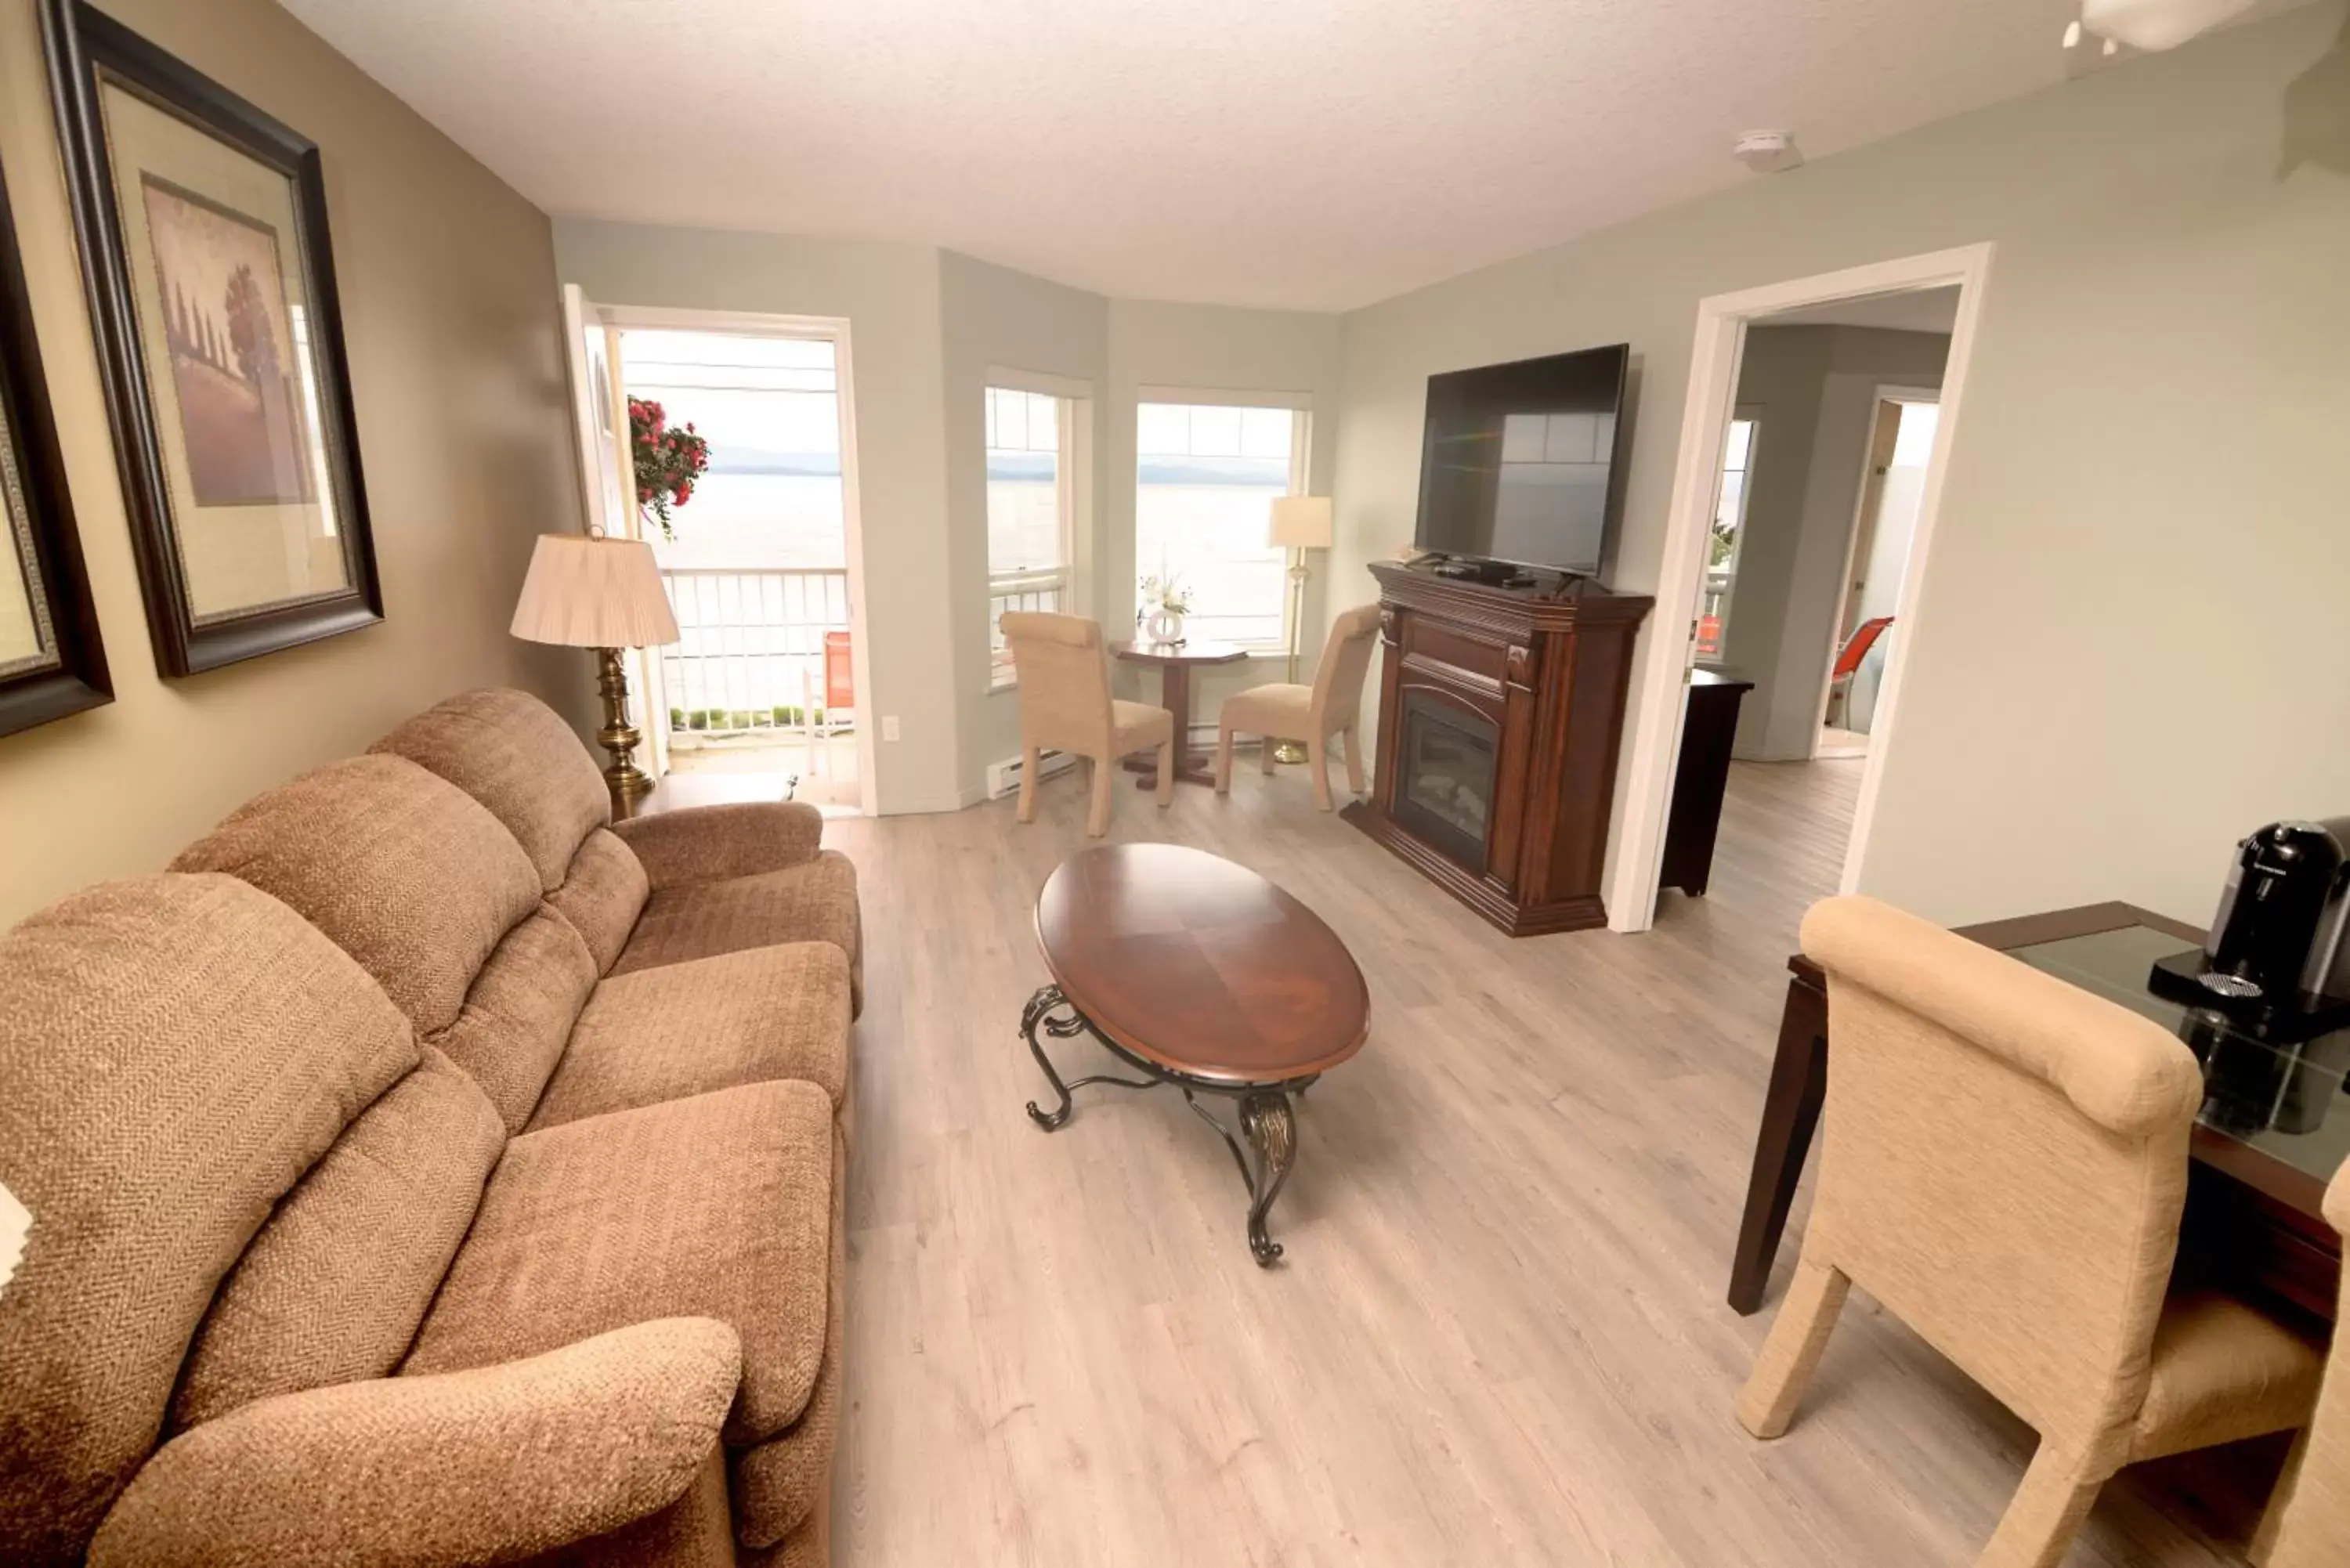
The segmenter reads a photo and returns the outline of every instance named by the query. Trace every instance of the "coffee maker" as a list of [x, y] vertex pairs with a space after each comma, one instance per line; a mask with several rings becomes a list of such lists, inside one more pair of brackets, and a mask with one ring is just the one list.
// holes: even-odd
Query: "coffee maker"
[[2269, 824], [2239, 843], [2205, 949], [2158, 961], [2149, 981], [2157, 993], [2240, 1019], [2271, 1024], [2337, 1027], [2350, 1012], [2350, 816], [2322, 821], [2290, 820]]

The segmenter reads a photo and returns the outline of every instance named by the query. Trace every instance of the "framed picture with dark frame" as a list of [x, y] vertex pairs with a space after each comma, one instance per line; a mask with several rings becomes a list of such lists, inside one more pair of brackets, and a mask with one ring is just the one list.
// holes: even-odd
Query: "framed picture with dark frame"
[[41, 24], [114, 442], [158, 666], [167, 677], [191, 674], [371, 625], [383, 615], [356, 439], [319, 154], [316, 144], [80, 0], [43, 0]]
[[32, 319], [29, 296], [10, 213], [5, 172], [0, 171], [0, 734], [8, 734], [109, 702], [112, 689], [81, 556]]

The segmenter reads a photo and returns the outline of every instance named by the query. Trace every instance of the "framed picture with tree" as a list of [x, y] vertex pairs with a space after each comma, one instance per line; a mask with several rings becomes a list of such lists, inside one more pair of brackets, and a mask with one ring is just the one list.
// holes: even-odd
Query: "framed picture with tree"
[[42, 20], [68, 177], [118, 461], [159, 668], [167, 676], [185, 675], [371, 625], [383, 615], [358, 450], [318, 151], [314, 143], [80, 0], [43, 0]]

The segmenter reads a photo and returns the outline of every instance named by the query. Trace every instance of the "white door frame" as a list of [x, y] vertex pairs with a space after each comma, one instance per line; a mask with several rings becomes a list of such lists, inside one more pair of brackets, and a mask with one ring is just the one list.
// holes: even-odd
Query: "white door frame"
[[850, 323], [847, 317], [603, 304], [598, 306], [601, 319], [612, 328], [705, 332], [725, 335], [827, 340], [834, 343], [843, 483], [844, 545], [850, 621], [852, 676], [858, 700], [856, 731], [861, 815], [879, 815], [876, 763], [877, 702], [870, 678], [870, 643], [867, 613]]
[[[1842, 575], [1838, 581], [1836, 612], [1831, 621], [1817, 685], [1819, 689], [1817, 709], [1810, 735], [1809, 754], [1816, 758], [1822, 742], [1827, 709], [1833, 694], [1833, 674], [1835, 659], [1846, 635], [1843, 626], [1845, 607], [1851, 589], [1852, 573], [1858, 565], [1857, 549], [1862, 529], [1868, 521], [1864, 513], [1870, 492], [1871, 471], [1866, 450], [1847, 532]], [[1878, 383], [1872, 389], [1866, 440], [1873, 449], [1878, 409], [1887, 401], [1901, 405], [1940, 405], [1940, 389], [1901, 384]], [[1897, 614], [1897, 631], [1902, 627]]]
[[1960, 290], [1940, 398], [1941, 415], [1896, 611], [1907, 634], [1895, 640], [1879, 689], [1877, 724], [1866, 763], [1840, 888], [1856, 889], [1864, 866], [1909, 649], [1915, 647], [1918, 593], [1931, 546], [1993, 248], [1989, 243], [1878, 263], [1701, 299], [1699, 305], [1689, 385], [1657, 591], [1656, 624], [1665, 643], [1653, 652], [1635, 696], [1636, 737], [1627, 769], [1622, 827], [1607, 895], [1611, 929], [1630, 932], [1650, 929], [1659, 895], [1664, 831], [1677, 765], [1704, 566], [1704, 552], [1749, 321], [1789, 309], [1876, 295], [1957, 285]]

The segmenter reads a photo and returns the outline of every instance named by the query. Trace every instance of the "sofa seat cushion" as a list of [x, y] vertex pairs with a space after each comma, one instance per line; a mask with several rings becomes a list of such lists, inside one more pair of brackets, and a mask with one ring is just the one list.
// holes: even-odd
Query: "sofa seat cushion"
[[221, 1287], [196, 1336], [172, 1407], [171, 1430], [183, 1430], [267, 1397], [387, 1376], [404, 1355], [463, 1236], [507, 1133], [483, 1091], [445, 1056], [428, 1047], [422, 1063], [363, 1112], [283, 1200]]
[[737, 1447], [758, 1442], [788, 1428], [806, 1410], [822, 1361], [827, 1318], [834, 1140], [829, 1098], [812, 1083], [754, 1083], [528, 1133], [511, 1141], [404, 1366], [404, 1375], [458, 1370], [538, 1354], [626, 1324], [669, 1316], [708, 1316], [733, 1325], [743, 1343], [743, 1377], [724, 1436]]
[[802, 1527], [819, 1510], [827, 1490], [838, 1430], [844, 1379], [846, 1256], [846, 1142], [836, 1136], [827, 1330], [824, 1359], [806, 1410], [791, 1428], [758, 1445], [730, 1455], [737, 1538], [744, 1547], [770, 1547]]
[[666, 888], [651, 895], [610, 972], [616, 975], [755, 947], [811, 940], [830, 941], [849, 959], [853, 1009], [862, 1011], [861, 940], [856, 874], [852, 863], [838, 852], [825, 850], [800, 866], [751, 876]]
[[532, 1130], [748, 1083], [798, 1079], [816, 1084], [837, 1111], [845, 1096], [848, 1064], [849, 984], [846, 956], [827, 941], [745, 950], [612, 977], [598, 985], [572, 1032], [570, 1043], [530, 1122]]

